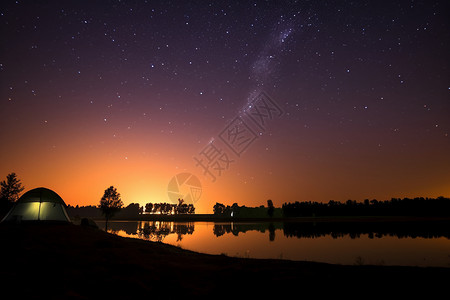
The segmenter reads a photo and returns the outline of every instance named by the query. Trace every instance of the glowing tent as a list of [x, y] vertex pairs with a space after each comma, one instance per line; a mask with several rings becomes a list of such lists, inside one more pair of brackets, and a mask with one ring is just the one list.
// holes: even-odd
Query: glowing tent
[[70, 222], [70, 220], [65, 209], [65, 204], [62, 198], [55, 192], [49, 189], [40, 187], [30, 190], [21, 196], [3, 220], [4, 221], [13, 221], [17, 222], [26, 221], [57, 221]]

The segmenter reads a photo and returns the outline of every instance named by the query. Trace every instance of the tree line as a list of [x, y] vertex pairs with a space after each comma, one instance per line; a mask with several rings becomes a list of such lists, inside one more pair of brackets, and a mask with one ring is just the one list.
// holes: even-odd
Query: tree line
[[[114, 216], [122, 218], [130, 217], [134, 217], [143, 214], [191, 214], [195, 213], [195, 209], [194, 205], [184, 203], [183, 199], [180, 199], [178, 204], [164, 203], [148, 203], [141, 207], [139, 203], [131, 203], [127, 206], [123, 207], [114, 214]], [[102, 211], [100, 207], [95, 205], [81, 206], [75, 206], [67, 205], [67, 211], [70, 216], [78, 217], [80, 216], [92, 218], [97, 218], [102, 215]]]
[[[450, 198], [440, 197], [434, 198], [426, 198], [422, 197], [410, 198], [391, 198], [391, 200], [379, 201], [375, 199], [372, 200], [366, 199], [362, 202], [358, 202], [354, 200], [348, 200], [345, 202], [340, 202], [332, 200], [328, 202], [314, 202], [308, 201], [288, 203], [284, 203], [278, 216], [283, 217], [298, 217], [343, 216], [410, 216], [433, 217], [450, 217]], [[216, 203], [213, 207], [214, 215], [233, 217], [257, 217], [273, 217], [275, 212], [280, 208], [274, 208], [272, 200], [267, 200], [267, 206], [253, 207], [240, 206], [236, 203], [230, 206], [220, 203]]]
[[149, 203], [145, 204], [145, 213], [152, 214], [163, 214], [167, 215], [172, 214], [194, 214], [195, 212], [195, 208], [193, 204], [186, 204], [183, 199], [178, 199], [179, 204], [163, 203]]
[[348, 200], [344, 203], [331, 200], [327, 203], [313, 202], [305, 202], [283, 203], [282, 208], [283, 216], [287, 217], [336, 216], [413, 216], [436, 217], [450, 217], [450, 199], [441, 196], [436, 198], [426, 198], [422, 197], [410, 198], [392, 198], [391, 200], [379, 201], [375, 199], [371, 200], [366, 199], [362, 202], [357, 202], [353, 200]]
[[[280, 214], [284, 217], [344, 216], [418, 216], [441, 217], [450, 217], [450, 199], [441, 196], [436, 198], [426, 198], [422, 197], [410, 198], [392, 198], [391, 200], [379, 201], [375, 199], [358, 202], [354, 200], [348, 200], [342, 203], [331, 199], [328, 203], [305, 201], [306, 202], [283, 203]], [[98, 217], [99, 211], [105, 216], [106, 222], [115, 215], [122, 217], [130, 217], [145, 213], [150, 214], [195, 214], [195, 208], [193, 204], [186, 204], [183, 199], [178, 199], [178, 204], [164, 203], [147, 203], [144, 208], [137, 203], [132, 203], [124, 208], [120, 195], [115, 187], [111, 186], [105, 190], [98, 206], [67, 206], [69, 215], [80, 215], [90, 217]], [[239, 216], [263, 216], [273, 217], [275, 212], [280, 209], [274, 207], [272, 200], [267, 200], [267, 207], [251, 207], [239, 206], [236, 202], [232, 206], [216, 203], [213, 208], [214, 214], [234, 217]], [[0, 184], [0, 217], [7, 213], [24, 189], [20, 181], [15, 173], [10, 173]]]
[[240, 206], [236, 203], [230, 206], [229, 205], [225, 206], [224, 204], [217, 202], [213, 207], [214, 215], [229, 217], [260, 217], [258, 218], [265, 217], [274, 217], [274, 215], [281, 216], [281, 214], [277, 212], [281, 209], [274, 207], [272, 200], [268, 199], [267, 202], [267, 208], [263, 205], [256, 207], [252, 207]]
[[[72, 216], [97, 217], [101, 214], [105, 217], [105, 229], [107, 228], [108, 220], [117, 215], [123, 218], [130, 217], [135, 217], [144, 212], [144, 208], [137, 203], [132, 203], [125, 207], [121, 199], [121, 195], [114, 186], [109, 186], [104, 192], [98, 206], [89, 206], [75, 207], [68, 205], [66, 207], [68, 214]], [[16, 173], [7, 174], [6, 180], [0, 181], [0, 220], [3, 218], [19, 198], [24, 188]], [[147, 203], [145, 206], [145, 213], [162, 214], [191, 214], [195, 213], [195, 207], [191, 204], [186, 204], [183, 199], [178, 199], [178, 204], [162, 203]]]

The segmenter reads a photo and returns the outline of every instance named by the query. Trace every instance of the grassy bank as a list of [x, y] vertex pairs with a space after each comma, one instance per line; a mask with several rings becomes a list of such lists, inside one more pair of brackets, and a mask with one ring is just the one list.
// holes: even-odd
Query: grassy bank
[[422, 288], [427, 291], [431, 283], [434, 288], [429, 290], [429, 294], [444, 290], [450, 277], [450, 268], [393, 267], [389, 266], [348, 266], [319, 263], [266, 259], [250, 259], [229, 257], [222, 255], [208, 255], [185, 250], [165, 244], [120, 237], [96, 229], [68, 224], [64, 225], [46, 224], [25, 224], [13, 226], [1, 224], [0, 229], [2, 267], [0, 271], [3, 286], [23, 297], [66, 299], [116, 299], [120, 298], [131, 299], [159, 296], [169, 299], [181, 296], [186, 297], [201, 297], [214, 296], [225, 299], [248, 296], [264, 298], [276, 297], [296, 293], [321, 295], [328, 292], [335, 294], [349, 295], [361, 289], [369, 289], [372, 293], [398, 292], [404, 295]]

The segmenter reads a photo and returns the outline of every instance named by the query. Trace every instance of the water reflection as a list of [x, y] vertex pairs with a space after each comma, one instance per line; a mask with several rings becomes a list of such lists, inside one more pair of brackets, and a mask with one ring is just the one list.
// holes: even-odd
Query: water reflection
[[353, 239], [358, 238], [362, 235], [367, 235], [370, 239], [377, 238], [381, 238], [385, 236], [391, 236], [401, 238], [409, 237], [414, 238], [418, 237], [427, 238], [434, 238], [443, 237], [450, 238], [450, 222], [446, 221], [424, 221], [420, 222], [285, 222], [273, 223], [267, 222], [234, 224], [236, 223], [215, 224], [213, 231], [215, 236], [219, 237], [226, 233], [230, 233], [236, 236], [251, 230], [255, 230], [263, 233], [269, 230], [269, 241], [275, 241], [275, 230], [282, 230], [284, 235], [289, 238], [295, 237], [300, 238], [311, 238], [327, 236], [334, 238], [345, 237], [347, 236]]
[[139, 222], [138, 231], [138, 236], [145, 239], [155, 241], [163, 241], [165, 237], [171, 234], [177, 234], [177, 242], [182, 241], [184, 235], [189, 235], [193, 234], [195, 228], [194, 223], [186, 223], [164, 222], [158, 222]]
[[414, 222], [384, 221], [382, 222], [316, 222], [303, 222], [283, 223], [283, 232], [286, 237], [309, 238], [313, 238], [327, 236], [331, 236], [332, 238], [349, 237], [352, 239], [358, 238], [362, 235], [367, 235], [370, 239], [377, 238], [381, 238], [387, 236], [401, 238], [415, 238], [419, 237], [424, 238], [437, 238], [441, 237], [450, 238], [450, 221], [418, 221]]
[[184, 235], [189, 235], [193, 234], [195, 227], [194, 222], [184, 223], [173, 222], [153, 221], [125, 221], [123, 222], [110, 222], [108, 231], [112, 233], [122, 235], [119, 233], [122, 232], [127, 236], [135, 236], [142, 239], [153, 241], [161, 242], [168, 236], [174, 234], [177, 236], [177, 241], [182, 241]]
[[[333, 238], [349, 237], [353, 239], [366, 235], [371, 239], [376, 238], [382, 238], [387, 236], [401, 238], [436, 238], [443, 237], [450, 239], [450, 221], [422, 221], [418, 222], [275, 222], [235, 223], [231, 222], [223, 223], [213, 223], [212, 232], [217, 238], [227, 234], [231, 234], [237, 236], [241, 233], [245, 234], [246, 232], [253, 231], [264, 233], [268, 231], [268, 235], [269, 241], [275, 241], [276, 235], [276, 231], [281, 231], [284, 236], [288, 238], [313, 238], [329, 236]], [[175, 234], [177, 237], [177, 241], [181, 241], [184, 235], [193, 235], [195, 228], [195, 222], [184, 223], [180, 222], [148, 221], [129, 221], [125, 222], [111, 222], [109, 232], [116, 233], [123, 231], [127, 235], [153, 241], [162, 241], [169, 235]]]
[[[242, 222], [238, 223], [226, 222], [172, 222], [150, 221], [110, 221], [108, 226], [109, 232], [122, 236], [162, 242], [187, 249], [204, 253], [215, 254], [223, 254], [231, 256], [259, 258], [282, 258], [296, 260], [305, 260], [344, 264], [366, 263], [371, 264], [402, 265], [413, 266], [433, 266], [450, 267], [450, 222], [444, 222], [348, 222], [337, 222], [333, 223], [317, 222]], [[104, 228], [104, 222], [98, 222], [99, 228]]]
[[274, 242], [275, 238], [275, 229], [283, 229], [283, 223], [280, 222], [276, 223], [261, 222], [257, 223], [218, 223], [214, 224], [213, 231], [214, 235], [217, 237], [230, 233], [237, 236], [241, 233], [245, 233], [248, 231], [258, 231], [262, 233], [269, 231], [269, 240]]

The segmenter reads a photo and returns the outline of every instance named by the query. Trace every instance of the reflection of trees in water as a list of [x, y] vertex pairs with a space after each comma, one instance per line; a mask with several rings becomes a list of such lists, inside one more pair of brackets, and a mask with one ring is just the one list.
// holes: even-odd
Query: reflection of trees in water
[[[230, 233], [237, 236], [241, 233], [245, 233], [249, 231], [257, 231], [262, 233], [269, 232], [269, 240], [274, 242], [277, 230], [282, 230], [285, 237], [310, 238], [329, 236], [334, 238], [347, 237], [354, 238], [358, 238], [362, 235], [366, 235], [370, 238], [381, 238], [387, 236], [402, 238], [407, 237], [413, 238], [417, 237], [426, 238], [432, 238], [445, 237], [450, 239], [450, 221], [417, 221], [405, 222], [401, 221], [365, 222], [348, 222], [342, 221], [340, 222], [266, 222], [244, 223], [215, 223], [213, 229], [213, 234], [218, 237]], [[153, 221], [142, 221], [140, 222], [110, 222], [109, 227], [109, 232], [116, 233], [121, 230], [125, 231], [128, 235], [137, 235], [141, 238], [153, 241], [163, 241], [168, 234], [177, 234], [177, 242], [181, 241], [186, 234], [193, 234], [195, 227], [193, 222], [188, 223]]]
[[278, 222], [274, 223], [270, 222], [261, 222], [257, 223], [218, 223], [214, 224], [213, 231], [214, 235], [218, 237], [223, 235], [226, 233], [231, 233], [237, 237], [240, 233], [244, 233], [248, 231], [258, 231], [264, 234], [268, 229], [269, 233], [269, 240], [272, 241], [275, 239], [275, 229], [282, 229], [282, 223]]
[[331, 236], [332, 238], [349, 237], [353, 239], [358, 238], [362, 235], [366, 235], [370, 238], [381, 238], [385, 236], [391, 236], [401, 238], [409, 237], [412, 238], [418, 237], [425, 238], [430, 238], [445, 237], [450, 239], [450, 221], [433, 221], [389, 222], [294, 222], [273, 223], [269, 222], [253, 223], [220, 223], [214, 225], [213, 231], [214, 235], [218, 237], [228, 233], [238, 236], [239, 233], [255, 230], [263, 233], [269, 230], [269, 241], [275, 241], [275, 230], [282, 230], [285, 237], [309, 238]]
[[137, 230], [137, 233], [140, 238], [142, 238], [153, 241], [163, 241], [166, 236], [170, 234], [177, 234], [177, 242], [182, 240], [183, 236], [184, 235], [193, 233], [195, 228], [194, 223], [179, 223], [171, 222], [153, 221], [151, 222], [139, 222], [139, 226]]
[[414, 238], [418, 237], [425, 238], [434, 238], [443, 237], [450, 238], [450, 221], [427, 221], [395, 222], [384, 221], [386, 222], [319, 222], [315, 223], [309, 222], [286, 222], [283, 227], [284, 235], [288, 237], [309, 238], [328, 236], [335, 238], [348, 236], [353, 239], [358, 238], [362, 235], [368, 235], [369, 238], [381, 238], [387, 236], [402, 238]]

